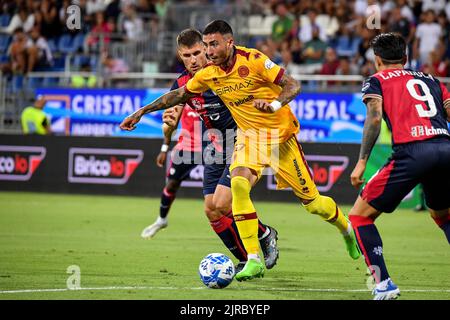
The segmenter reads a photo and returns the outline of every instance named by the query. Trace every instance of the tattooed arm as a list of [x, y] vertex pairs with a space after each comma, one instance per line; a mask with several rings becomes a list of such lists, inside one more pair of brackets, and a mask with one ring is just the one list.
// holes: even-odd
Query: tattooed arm
[[281, 79], [279, 84], [282, 88], [282, 90], [279, 96], [276, 100], [280, 102], [282, 106], [286, 105], [287, 104], [293, 100], [300, 92], [301, 91], [301, 87], [300, 82], [296, 80], [291, 76], [284, 73]]
[[[261, 111], [270, 113], [274, 112], [291, 101], [300, 93], [301, 87], [299, 82], [289, 75], [284, 73], [281, 79], [279, 84], [282, 88], [278, 98], [271, 103], [264, 100], [254, 100], [254, 107]], [[274, 103], [279, 106], [274, 109], [273, 106]]]
[[139, 109], [132, 114], [125, 118], [120, 125], [120, 129], [130, 131], [135, 129], [137, 124], [140, 120], [142, 116], [148, 113], [160, 110], [169, 108], [174, 106], [180, 104], [184, 105], [187, 100], [195, 96], [195, 94], [186, 91], [184, 86], [175, 90], [173, 90], [165, 94], [154, 101]]
[[366, 168], [366, 164], [368, 159], [375, 144], [379, 135], [381, 129], [382, 113], [382, 100], [377, 98], [370, 98], [365, 101], [367, 106], [367, 116], [364, 124], [362, 144], [361, 143], [359, 158], [358, 162], [353, 171], [351, 175], [351, 182], [354, 187], [359, 188], [364, 182], [362, 177]]

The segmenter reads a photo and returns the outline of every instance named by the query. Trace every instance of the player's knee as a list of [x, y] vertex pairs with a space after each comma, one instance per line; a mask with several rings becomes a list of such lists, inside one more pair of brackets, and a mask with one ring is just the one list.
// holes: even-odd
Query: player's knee
[[205, 214], [209, 221], [215, 221], [221, 218], [222, 214], [222, 213], [217, 210], [212, 204], [208, 204], [210, 205], [205, 206]]
[[180, 181], [171, 179], [171, 180], [168, 181], [165, 188], [166, 188], [167, 191], [171, 193], [176, 193], [178, 190], [180, 186]]
[[249, 180], [244, 177], [240, 176], [236, 176], [231, 179], [231, 188], [233, 196], [233, 197], [238, 196], [236, 197], [242, 196], [249, 195], [251, 188], [251, 186]]
[[219, 199], [214, 201], [214, 206], [216, 211], [220, 213], [222, 215], [227, 215], [231, 210], [231, 203], [227, 202], [229, 201], [224, 201], [223, 199]]

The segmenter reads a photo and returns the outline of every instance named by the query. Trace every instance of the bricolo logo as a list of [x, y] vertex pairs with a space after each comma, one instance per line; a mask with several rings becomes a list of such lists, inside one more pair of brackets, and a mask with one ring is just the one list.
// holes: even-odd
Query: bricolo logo
[[46, 147], [22, 146], [16, 146], [0, 145], [0, 180], [25, 181], [30, 180], [32, 176], [46, 156]]
[[72, 183], [101, 184], [110, 184], [121, 185], [126, 183], [134, 172], [143, 159], [143, 150], [113, 149], [83, 148], [69, 148], [68, 181]]
[[[349, 162], [349, 158], [345, 156], [323, 155], [306, 155], [305, 157], [308, 163], [310, 170], [312, 176], [319, 192], [326, 192], [330, 190], [336, 183], [340, 178], [345, 170], [348, 166]], [[270, 175], [268, 178], [267, 186], [269, 190], [276, 190], [276, 186], [277, 186], [274, 175]]]

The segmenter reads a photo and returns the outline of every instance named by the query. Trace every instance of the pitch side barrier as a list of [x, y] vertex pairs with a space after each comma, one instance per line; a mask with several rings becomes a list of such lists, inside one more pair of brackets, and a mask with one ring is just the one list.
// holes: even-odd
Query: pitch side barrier
[[[96, 137], [0, 135], [0, 191], [23, 191], [63, 193], [97, 194], [159, 197], [165, 181], [166, 170], [156, 166], [155, 160], [160, 149], [161, 139]], [[357, 196], [357, 191], [351, 186], [349, 176], [358, 158], [359, 144], [303, 143], [302, 145], [312, 174], [321, 193], [332, 197], [342, 204], [352, 204]], [[256, 200], [298, 202], [292, 192], [276, 190], [276, 180], [270, 172], [266, 172], [252, 192], [252, 198]], [[192, 172], [179, 191], [179, 196], [202, 199], [202, 191], [203, 165], [198, 165]]]

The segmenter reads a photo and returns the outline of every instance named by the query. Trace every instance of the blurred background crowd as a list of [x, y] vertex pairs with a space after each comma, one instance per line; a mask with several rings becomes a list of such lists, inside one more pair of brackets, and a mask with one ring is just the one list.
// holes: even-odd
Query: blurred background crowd
[[[181, 19], [180, 12], [171, 13], [171, 6], [180, 5], [184, 8], [217, 7], [231, 3], [240, 8], [245, 8], [245, 24], [234, 25], [236, 32], [241, 35], [239, 44], [258, 48], [270, 57], [273, 61], [282, 65], [292, 74], [357, 75], [367, 76], [374, 73], [373, 53], [368, 44], [377, 33], [389, 31], [401, 33], [408, 42], [409, 68], [425, 71], [441, 77], [447, 77], [449, 73], [450, 50], [449, 41], [450, 2], [443, 0], [364, 0], [348, 1], [342, 0], [228, 1], [120, 0], [0, 0], [0, 58], [1, 70], [5, 76], [24, 75], [34, 71], [54, 71], [73, 70], [90, 72], [101, 68], [103, 72], [116, 73], [133, 71], [178, 72], [183, 68], [175, 57], [175, 52], [166, 49], [165, 43], [173, 42], [174, 38], [161, 36]], [[77, 5], [81, 13], [80, 29], [71, 30], [66, 26], [71, 13], [67, 10], [70, 5]], [[154, 60], [148, 52], [162, 53], [164, 59]], [[184, 9], [183, 15], [190, 15], [191, 19], [196, 12]], [[197, 25], [183, 25], [201, 28], [200, 20], [196, 18]], [[89, 86], [89, 80], [80, 84]], [[91, 85], [95, 86], [97, 82], [91, 81]]]

